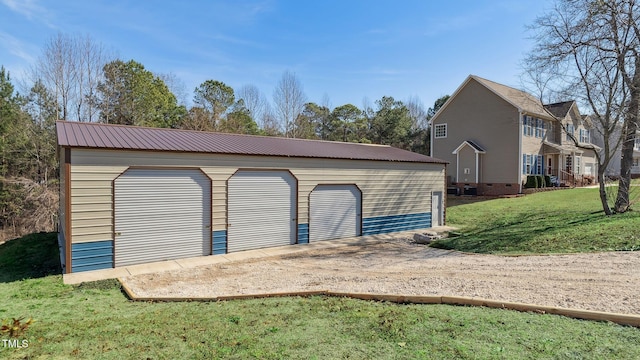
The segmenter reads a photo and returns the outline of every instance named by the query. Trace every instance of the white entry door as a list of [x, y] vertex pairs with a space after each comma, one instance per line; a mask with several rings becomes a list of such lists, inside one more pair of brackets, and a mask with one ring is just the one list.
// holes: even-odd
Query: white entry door
[[432, 192], [432, 222], [431, 227], [441, 226], [443, 223], [443, 192]]

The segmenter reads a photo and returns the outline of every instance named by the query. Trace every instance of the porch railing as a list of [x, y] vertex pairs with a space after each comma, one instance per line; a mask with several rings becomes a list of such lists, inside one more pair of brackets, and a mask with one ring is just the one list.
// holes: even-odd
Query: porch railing
[[551, 177], [556, 179], [556, 185], [559, 186], [574, 187], [579, 186], [583, 186], [585, 182], [584, 177], [581, 175], [566, 171], [562, 169], [547, 169], [547, 175], [551, 176]]

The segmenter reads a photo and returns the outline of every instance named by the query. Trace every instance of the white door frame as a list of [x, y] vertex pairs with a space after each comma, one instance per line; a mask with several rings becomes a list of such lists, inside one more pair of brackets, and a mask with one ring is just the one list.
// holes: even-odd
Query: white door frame
[[444, 200], [442, 191], [436, 191], [432, 193], [431, 199], [432, 215], [431, 217], [432, 221], [431, 227], [441, 226], [445, 223], [443, 221], [444, 215]]

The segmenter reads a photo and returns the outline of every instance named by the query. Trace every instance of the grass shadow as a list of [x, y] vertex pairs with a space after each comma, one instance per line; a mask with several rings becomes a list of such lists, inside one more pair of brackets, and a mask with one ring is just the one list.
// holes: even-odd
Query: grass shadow
[[632, 212], [606, 217], [601, 209], [597, 189], [579, 189], [535, 194], [517, 198], [475, 203], [469, 201], [451, 209], [447, 214], [452, 224], [460, 228], [460, 236], [439, 240], [430, 245], [437, 248], [479, 253], [508, 254], [585, 252], [600, 251], [610, 251], [618, 249], [636, 249], [640, 243], [640, 238], [635, 230], [640, 223], [640, 215]]
[[57, 233], [34, 233], [12, 240], [8, 241], [0, 246], [0, 283], [4, 283], [28, 279], [39, 278], [54, 275], [61, 274], [61, 268], [57, 238]]
[[597, 215], [587, 214], [575, 214], [569, 219], [562, 219], [565, 221], [548, 221], [544, 214], [530, 214], [521, 214], [517, 217], [511, 218], [501, 218], [487, 219], [482, 225], [463, 233], [463, 236], [439, 240], [430, 245], [437, 248], [478, 253], [548, 253], [573, 251], [571, 244], [555, 243], [547, 243], [547, 239], [563, 234], [568, 234], [582, 226], [587, 225], [597, 220]]
[[395, 258], [394, 262], [400, 262], [410, 260], [420, 259], [424, 260], [445, 257], [460, 256], [460, 253], [444, 252], [438, 251], [426, 245], [421, 245], [410, 241], [398, 240], [381, 240], [380, 242], [372, 243], [357, 243], [336, 247], [329, 247], [285, 255], [282, 258], [290, 260], [301, 258], [315, 260], [323, 260], [342, 261], [349, 263], [355, 260], [378, 260], [382, 256], [386, 258]]
[[449, 208], [462, 205], [470, 204], [487, 201], [494, 200], [498, 198], [494, 196], [466, 196], [448, 195], [447, 200], [446, 207]]

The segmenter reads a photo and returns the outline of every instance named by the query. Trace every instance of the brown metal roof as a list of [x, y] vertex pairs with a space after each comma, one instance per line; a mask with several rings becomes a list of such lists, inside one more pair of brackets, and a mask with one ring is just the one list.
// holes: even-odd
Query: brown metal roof
[[132, 150], [146, 150], [230, 154], [272, 156], [321, 158], [390, 161], [433, 163], [446, 163], [445, 161], [385, 145], [376, 145], [271, 137], [157, 128], [150, 128], [120, 125], [60, 121], [56, 123], [58, 145], [69, 147]]

